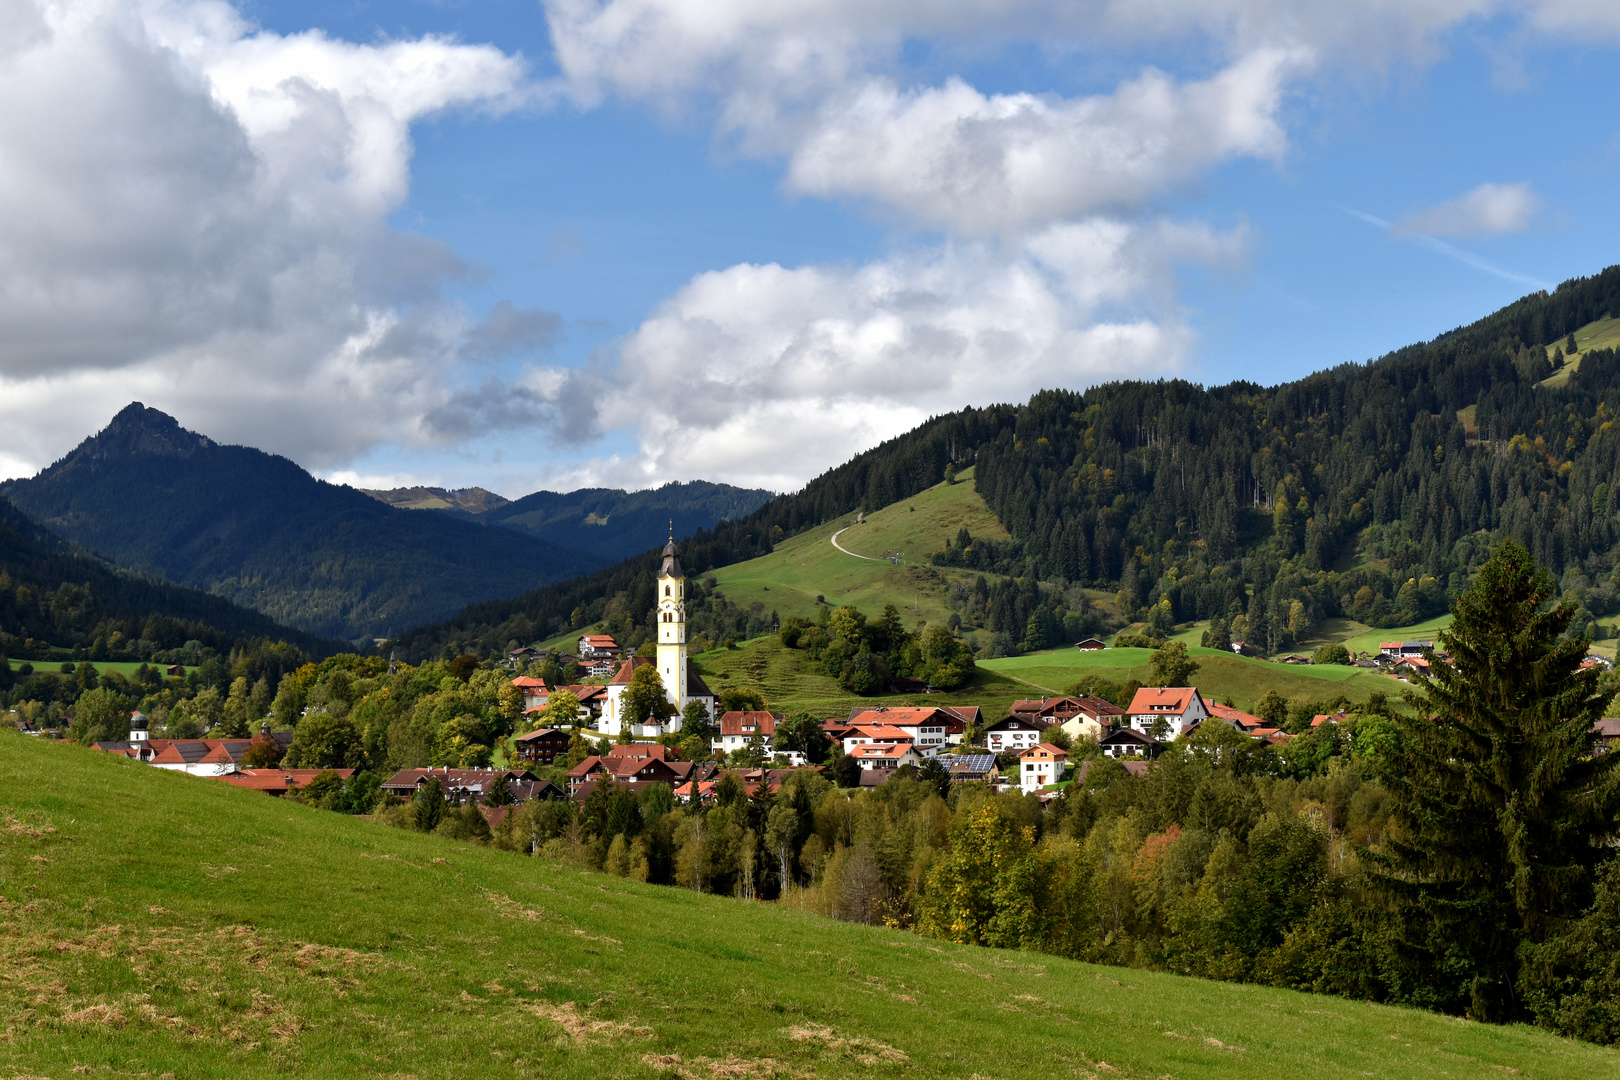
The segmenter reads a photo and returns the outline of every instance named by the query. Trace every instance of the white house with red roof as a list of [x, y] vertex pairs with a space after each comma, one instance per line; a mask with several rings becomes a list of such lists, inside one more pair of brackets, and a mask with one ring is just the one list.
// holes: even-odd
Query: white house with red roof
[[1209, 716], [1210, 712], [1196, 687], [1146, 687], [1138, 689], [1126, 710], [1129, 726], [1150, 736], [1161, 723], [1165, 726], [1166, 737], [1174, 738]]
[[719, 735], [712, 740], [712, 750], [729, 753], [745, 748], [756, 737], [767, 754], [772, 753], [776, 726], [784, 718], [768, 711], [748, 710], [731, 710], [722, 715], [719, 722]]
[[[878, 707], [857, 710], [850, 720], [856, 728], [891, 728], [899, 730], [909, 737], [920, 754], [931, 757], [949, 743], [952, 728], [964, 726], [959, 718], [938, 707]], [[846, 738], [846, 753], [850, 744]], [[865, 741], [882, 741], [869, 739]]]
[[1052, 744], [1038, 743], [1019, 754], [1019, 781], [1021, 790], [1027, 794], [1038, 791], [1042, 788], [1057, 784], [1061, 779], [1067, 766], [1068, 752]]
[[510, 680], [512, 685], [523, 695], [523, 708], [525, 712], [538, 708], [544, 708], [549, 700], [550, 689], [542, 678], [528, 676], [519, 676]]
[[909, 743], [888, 744], [884, 743], [871, 743], [857, 746], [847, 754], [856, 761], [862, 770], [894, 770], [904, 765], [920, 765], [922, 760]]
[[579, 640], [578, 653], [581, 660], [592, 659], [600, 657], [616, 657], [619, 652], [619, 647], [614, 638], [609, 635], [593, 635], [583, 635]]

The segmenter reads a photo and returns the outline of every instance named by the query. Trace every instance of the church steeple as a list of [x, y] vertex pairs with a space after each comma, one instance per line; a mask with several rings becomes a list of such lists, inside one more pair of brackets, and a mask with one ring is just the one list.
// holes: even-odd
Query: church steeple
[[687, 660], [684, 593], [684, 576], [673, 537], [673, 525], [671, 521], [670, 538], [663, 552], [663, 561], [657, 578], [658, 660], [659, 673], [668, 695], [678, 710], [685, 706], [688, 695]]

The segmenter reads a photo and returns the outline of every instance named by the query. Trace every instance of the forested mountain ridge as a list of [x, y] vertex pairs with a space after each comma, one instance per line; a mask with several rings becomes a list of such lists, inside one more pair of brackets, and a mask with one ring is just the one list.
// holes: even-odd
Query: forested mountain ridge
[[[940, 416], [859, 456], [748, 516], [689, 537], [682, 558], [694, 571], [754, 558], [783, 537], [863, 507], [874, 510], [935, 484], [949, 463], [977, 463], [976, 486], [1013, 537], [1008, 543], [944, 536], [935, 560], [1025, 584], [990, 592], [982, 623], [1018, 641], [1030, 617], [1060, 605], [1062, 590], [1036, 588], [1035, 581], [1082, 583], [1117, 590], [1123, 610], [1161, 626], [1217, 616], [1234, 635], [1268, 651], [1290, 647], [1318, 619], [1345, 614], [1375, 625], [1400, 626], [1444, 610], [1498, 536], [1513, 536], [1560, 576], [1564, 593], [1582, 605], [1572, 627], [1577, 633], [1620, 608], [1613, 549], [1620, 536], [1620, 495], [1610, 481], [1620, 451], [1611, 418], [1620, 412], [1620, 363], [1607, 348], [1583, 352], [1578, 368], [1544, 385], [1561, 353], [1578, 350], [1581, 329], [1620, 312], [1620, 267], [1521, 299], [1482, 320], [1364, 364], [1349, 363], [1271, 388], [1241, 382], [1209, 389], [1183, 381], [1116, 382], [1080, 392], [1047, 390], [1021, 406], [999, 405]], [[625, 632], [649, 612], [655, 557], [648, 553], [589, 577], [470, 607], [446, 623], [412, 632], [402, 641], [414, 655], [446, 648], [491, 648], [602, 621]]]
[[623, 559], [663, 544], [671, 521], [686, 534], [714, 527], [724, 520], [741, 519], [775, 498], [775, 493], [761, 489], [744, 489], [705, 481], [672, 482], [658, 488], [631, 492], [615, 489], [581, 489], [565, 493], [538, 491], [476, 516], [475, 521], [517, 529], [559, 545], [583, 551], [605, 559]]
[[388, 504], [412, 510], [433, 510], [482, 524], [504, 526], [611, 563], [664, 544], [667, 529], [672, 523], [686, 533], [714, 527], [721, 521], [744, 517], [776, 497], [774, 492], [703, 481], [670, 482], [658, 488], [633, 491], [593, 487], [566, 492], [538, 491], [513, 501], [480, 488], [451, 490], [423, 487], [362, 491]]
[[515, 593], [590, 570], [601, 562], [515, 532], [390, 507], [358, 491], [318, 480], [290, 460], [245, 447], [218, 444], [135, 402], [121, 411], [103, 431], [33, 478], [9, 481], [0, 488], [22, 511], [73, 542], [139, 573], [206, 590], [308, 632], [351, 640], [380, 636], [448, 614], [472, 601]]
[[0, 497], [0, 655], [15, 660], [46, 660], [83, 651], [94, 659], [149, 659], [193, 641], [224, 654], [244, 640], [284, 641], [318, 658], [342, 649], [342, 643], [281, 626], [265, 616], [199, 590], [144, 580], [71, 548], [59, 538], [27, 518], [9, 502]]

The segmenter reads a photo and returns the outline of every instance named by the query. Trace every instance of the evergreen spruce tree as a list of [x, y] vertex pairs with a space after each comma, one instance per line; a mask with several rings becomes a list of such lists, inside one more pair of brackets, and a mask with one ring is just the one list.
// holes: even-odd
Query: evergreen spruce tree
[[1474, 1019], [1503, 1022], [1525, 1017], [1524, 994], [1532, 974], [1522, 960], [1527, 950], [1550, 937], [1591, 905], [1597, 867], [1616, 835], [1620, 803], [1620, 755], [1599, 755], [1593, 726], [1614, 694], [1599, 687], [1597, 672], [1579, 668], [1589, 642], [1561, 637], [1575, 611], [1570, 603], [1542, 610], [1555, 585], [1521, 545], [1505, 541], [1454, 605], [1455, 621], [1439, 638], [1450, 659], [1434, 658], [1421, 694], [1407, 695], [1418, 715], [1399, 721], [1408, 752], [1385, 779], [1394, 799], [1394, 829], [1385, 851], [1372, 857], [1376, 876], [1395, 902], [1397, 951], [1410, 979], [1433, 988], [1436, 1004], [1466, 1009]]

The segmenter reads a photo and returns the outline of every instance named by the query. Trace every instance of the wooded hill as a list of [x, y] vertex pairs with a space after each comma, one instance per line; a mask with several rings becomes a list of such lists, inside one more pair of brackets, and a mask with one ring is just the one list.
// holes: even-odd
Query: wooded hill
[[289, 460], [247, 447], [221, 445], [183, 428], [172, 417], [134, 402], [104, 429], [36, 477], [0, 484], [0, 491], [27, 514], [64, 537], [128, 569], [213, 593], [309, 632], [352, 640], [376, 637], [447, 615], [473, 600], [512, 594], [597, 568], [602, 562], [512, 530], [488, 528], [442, 515], [395, 509], [352, 488], [322, 482]]
[[[1364, 364], [1350, 363], [1272, 388], [1242, 382], [1208, 389], [1184, 381], [1116, 382], [1084, 391], [1044, 391], [1022, 406], [995, 406], [940, 416], [851, 460], [746, 517], [690, 536], [682, 551], [689, 573], [757, 557], [785, 537], [852, 511], [882, 507], [938, 483], [948, 464], [977, 464], [976, 488], [1011, 534], [1008, 542], [942, 536], [937, 561], [1008, 578], [1099, 586], [1118, 592], [1123, 611], [1158, 628], [1216, 616], [1233, 634], [1269, 652], [1290, 647], [1322, 619], [1344, 615], [1375, 626], [1403, 626], [1444, 610], [1499, 536], [1513, 536], [1560, 576], [1562, 593], [1581, 604], [1572, 628], [1577, 633], [1620, 608], [1614, 571], [1620, 496], [1609, 483], [1620, 449], [1612, 418], [1620, 411], [1620, 362], [1612, 350], [1579, 347], [1620, 311], [1620, 267], [1521, 300], [1478, 322]], [[510, 599], [473, 605], [449, 621], [408, 633], [401, 642], [413, 657], [461, 648], [492, 649], [608, 620], [639, 627], [651, 609], [656, 557], [650, 552], [605, 571]], [[1003, 589], [1010, 602], [981, 613], [985, 625], [1019, 641], [1032, 614], [1060, 621], [1061, 589]]]
[[279, 625], [265, 616], [203, 591], [144, 580], [71, 548], [64, 541], [29, 520], [7, 501], [0, 497], [0, 655], [15, 660], [119, 659], [148, 660], [194, 642], [225, 655], [246, 641], [284, 641], [317, 658], [341, 649], [343, 644]]

